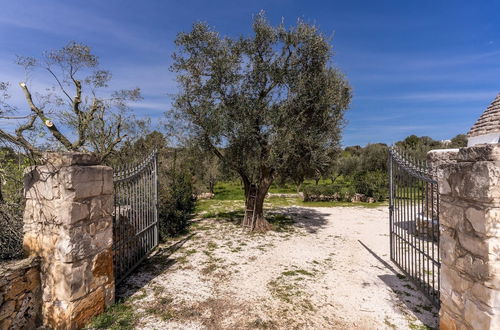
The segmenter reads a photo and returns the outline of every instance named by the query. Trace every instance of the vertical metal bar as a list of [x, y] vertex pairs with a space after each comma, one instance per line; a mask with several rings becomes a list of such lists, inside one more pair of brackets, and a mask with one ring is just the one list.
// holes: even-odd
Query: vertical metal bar
[[159, 241], [158, 214], [158, 165], [157, 163], [158, 159], [158, 154], [155, 150], [154, 161], [154, 219], [156, 223], [155, 227], [155, 246], [158, 245]]
[[393, 171], [392, 164], [393, 166], [392, 158], [392, 154], [393, 153], [389, 152], [389, 157], [388, 161], [389, 169], [389, 220], [390, 250], [390, 256], [391, 260], [394, 260], [393, 249], [393, 233], [392, 235], [393, 223], [394, 206], [393, 195]]
[[432, 240], [431, 238], [432, 248], [432, 274], [431, 272], [432, 278], [432, 288], [431, 297], [434, 293], [435, 285], [434, 275], [435, 267], [435, 256], [434, 227], [434, 201], [435, 203], [434, 196], [435, 192], [434, 188], [434, 182], [431, 186], [432, 192], [431, 196], [432, 200], [432, 208], [431, 229], [431, 234]]
[[437, 290], [437, 294], [435, 298], [438, 305], [440, 302], [440, 226], [440, 200], [438, 183], [436, 183], [437, 196], [436, 197], [437, 201], [436, 206], [436, 219], [438, 228], [437, 229], [437, 261], [437, 286], [438, 286]]

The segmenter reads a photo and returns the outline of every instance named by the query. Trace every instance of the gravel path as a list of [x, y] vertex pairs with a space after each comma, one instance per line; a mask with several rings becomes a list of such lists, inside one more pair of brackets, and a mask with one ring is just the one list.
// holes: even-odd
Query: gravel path
[[406, 278], [396, 273], [396, 267], [389, 261], [388, 208], [339, 207], [335, 208], [290, 208], [285, 211], [294, 219], [294, 224], [265, 234], [249, 234], [233, 223], [208, 219], [196, 221], [194, 233], [172, 246], [165, 245], [122, 285], [118, 293], [134, 301], [135, 313], [138, 318], [137, 328], [144, 329], [404, 329], [425, 329], [425, 325], [435, 327], [437, 312]]

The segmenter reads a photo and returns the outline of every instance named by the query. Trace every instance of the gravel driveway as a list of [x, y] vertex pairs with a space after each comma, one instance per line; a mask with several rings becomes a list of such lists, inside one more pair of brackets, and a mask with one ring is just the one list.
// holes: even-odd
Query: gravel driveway
[[[389, 260], [388, 212], [386, 208], [339, 207], [335, 208], [291, 208], [284, 210], [295, 223], [264, 234], [249, 234], [231, 222], [204, 218], [196, 222], [192, 234], [173, 244], [165, 244], [120, 287], [119, 294], [133, 302], [137, 328], [144, 329], [409, 329], [426, 329], [425, 325], [436, 328], [437, 312], [406, 278], [398, 274], [396, 268]], [[285, 224], [288, 218], [278, 215], [277, 219]]]

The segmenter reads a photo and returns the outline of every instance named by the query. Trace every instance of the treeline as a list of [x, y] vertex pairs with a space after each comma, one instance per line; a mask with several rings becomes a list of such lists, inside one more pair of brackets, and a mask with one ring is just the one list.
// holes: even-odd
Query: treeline
[[[345, 200], [349, 199], [356, 194], [362, 194], [367, 197], [371, 197], [376, 201], [380, 201], [386, 199], [388, 195], [388, 173], [387, 169], [389, 146], [382, 143], [374, 143], [364, 147], [358, 146], [348, 146], [338, 153], [338, 157], [332, 160], [331, 164], [323, 169], [323, 172], [316, 172], [315, 176], [311, 176], [307, 179], [315, 180], [316, 186], [305, 186], [304, 193], [311, 195], [330, 195], [335, 194], [339, 195], [341, 200]], [[425, 160], [427, 152], [434, 149], [453, 148], [465, 147], [467, 143], [466, 135], [460, 134], [447, 141], [439, 141], [426, 136], [419, 137], [415, 135], [411, 135], [401, 141], [396, 142], [395, 146], [403, 150], [414, 159]], [[317, 185], [321, 178], [324, 182], [330, 180], [330, 182], [322, 185]]]

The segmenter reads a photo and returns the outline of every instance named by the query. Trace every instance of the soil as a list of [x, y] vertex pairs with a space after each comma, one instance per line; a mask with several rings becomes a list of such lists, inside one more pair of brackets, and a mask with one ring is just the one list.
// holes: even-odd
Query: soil
[[232, 222], [210, 219], [200, 219], [194, 223], [192, 233], [174, 243], [165, 244], [122, 284], [117, 295], [133, 301], [138, 329], [422, 329], [437, 327], [437, 311], [412, 283], [398, 272], [397, 267], [389, 260], [388, 207], [372, 208], [352, 207], [318, 208], [291, 207], [279, 211], [289, 216], [276, 215], [283, 225], [265, 234], [248, 233]]

